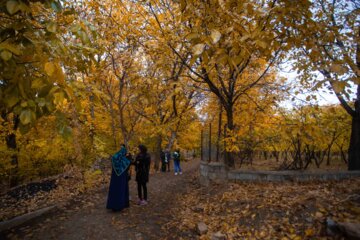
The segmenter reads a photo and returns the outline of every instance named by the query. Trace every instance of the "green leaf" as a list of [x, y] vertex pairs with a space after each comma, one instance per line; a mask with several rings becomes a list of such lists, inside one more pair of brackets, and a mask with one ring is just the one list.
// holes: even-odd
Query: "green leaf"
[[13, 0], [9, 0], [8, 2], [7, 0], [6, 7], [6, 8], [10, 15], [12, 15], [19, 11], [20, 9], [20, 5], [18, 1]]
[[9, 51], [5, 50], [1, 52], [0, 55], [3, 60], [6, 61], [10, 60], [12, 56], [12, 53]]
[[23, 125], [26, 125], [30, 123], [32, 119], [32, 111], [29, 109], [25, 109], [27, 110], [23, 110], [20, 115], [20, 120]]

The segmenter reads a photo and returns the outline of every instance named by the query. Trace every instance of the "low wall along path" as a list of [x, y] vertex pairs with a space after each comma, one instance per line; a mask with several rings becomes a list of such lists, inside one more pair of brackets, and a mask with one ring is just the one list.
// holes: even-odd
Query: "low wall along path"
[[246, 181], [271, 181], [275, 182], [290, 181], [298, 181], [300, 182], [314, 180], [322, 181], [331, 180], [339, 180], [343, 179], [356, 177], [360, 177], [360, 171], [335, 171], [331, 172], [327, 171], [322, 172], [296, 171], [262, 171], [240, 170], [228, 170], [224, 164], [220, 162], [200, 162], [200, 181], [202, 185], [207, 185], [211, 182], [216, 182], [231, 181], [235, 182]]

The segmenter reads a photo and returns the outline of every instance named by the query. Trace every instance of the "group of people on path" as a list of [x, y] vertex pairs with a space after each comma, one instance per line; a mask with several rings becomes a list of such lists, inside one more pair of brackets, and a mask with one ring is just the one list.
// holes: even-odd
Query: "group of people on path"
[[[129, 207], [129, 185], [128, 183], [131, 178], [129, 171], [131, 165], [135, 166], [136, 175], [135, 179], [137, 183], [138, 197], [139, 197], [138, 204], [141, 205], [145, 205], [148, 203], [147, 184], [149, 180], [149, 176], [151, 159], [150, 154], [148, 154], [146, 146], [142, 145], [138, 145], [138, 153], [134, 159], [123, 144], [118, 152], [113, 155], [111, 159], [112, 163], [112, 171], [109, 188], [107, 203], [106, 208], [115, 211], [119, 211], [125, 208]], [[166, 171], [166, 165], [170, 172], [170, 162], [171, 156], [169, 152], [162, 151], [160, 155], [162, 163], [162, 172]], [[177, 149], [173, 154], [175, 175], [183, 173], [180, 167], [180, 153]]]
[[[170, 165], [171, 155], [169, 151], [161, 151], [160, 156], [161, 161], [162, 165], [161, 166], [161, 170], [162, 172], [166, 172], [166, 168], [169, 173], [170, 171]], [[180, 152], [181, 151], [178, 150], [174, 151], [173, 156], [172, 156], [174, 160], [174, 167], [175, 175], [182, 174], [182, 171], [180, 165]]]

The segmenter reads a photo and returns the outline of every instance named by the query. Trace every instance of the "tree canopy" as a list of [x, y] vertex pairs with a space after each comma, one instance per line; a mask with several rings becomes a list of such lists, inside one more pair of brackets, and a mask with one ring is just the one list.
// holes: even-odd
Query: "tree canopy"
[[[39, 177], [59, 173], [67, 163], [87, 168], [98, 158], [105, 157], [114, 152], [122, 142], [132, 150], [140, 143], [148, 145], [155, 158], [155, 169], [159, 167], [160, 151], [178, 148], [200, 155], [201, 131], [211, 122], [218, 127], [218, 145], [225, 145], [223, 152], [227, 166], [235, 167], [237, 162], [252, 158], [256, 152], [272, 152], [275, 157], [286, 154], [285, 168], [303, 168], [312, 162], [319, 167], [325, 158], [330, 165], [330, 155], [341, 155], [349, 170], [360, 170], [360, 86], [359, 4], [355, 1], [300, 1], [295, 5], [293, 1], [231, 1], [219, 0], [201, 1], [189, 0], [111, 1], [107, 0], [91, 1], [31, 1], [7, 0], [0, 3], [0, 122], [1, 180], [12, 185]], [[309, 102], [289, 108], [281, 107], [281, 101], [290, 98], [286, 77], [280, 74], [279, 65], [285, 62], [298, 71], [299, 79], [291, 85], [311, 92], [325, 87], [333, 91], [339, 100], [339, 105], [318, 106]]]

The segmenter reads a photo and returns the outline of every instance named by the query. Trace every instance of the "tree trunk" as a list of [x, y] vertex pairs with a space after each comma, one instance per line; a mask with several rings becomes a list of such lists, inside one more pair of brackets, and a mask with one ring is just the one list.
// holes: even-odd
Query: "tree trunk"
[[116, 136], [116, 132], [115, 117], [113, 106], [113, 100], [111, 96], [109, 103], [110, 112], [111, 118], [111, 123], [112, 135], [115, 149], [119, 148], [118, 147], [117, 144]]
[[216, 154], [216, 161], [219, 162], [220, 154], [220, 141], [222, 129], [222, 117], [223, 107], [221, 103], [220, 104], [219, 116], [218, 125], [218, 132], [217, 141], [216, 145], [217, 143]]
[[126, 70], [121, 77], [118, 77], [119, 81], [119, 94], [118, 99], [119, 117], [119, 122], [123, 140], [123, 144], [125, 144], [126, 148], [129, 148], [128, 143], [129, 136], [128, 135], [128, 131], [125, 123], [124, 114], [124, 110], [126, 103], [123, 102], [124, 92], [125, 80], [126, 74]]
[[160, 135], [157, 135], [156, 140], [155, 155], [154, 168], [157, 172], [159, 170], [160, 160], [160, 155], [162, 148], [162, 136], [159, 134]]
[[167, 149], [165, 150], [170, 152], [175, 142], [177, 134], [175, 131], [171, 131], [171, 135], [168, 143], [166, 148]]
[[[359, 106], [356, 106], [356, 116], [353, 116], [352, 121], [352, 125], [350, 143], [348, 151], [348, 170], [360, 170], [360, 121]], [[357, 100], [356, 105], [359, 105], [359, 100]]]
[[[348, 151], [348, 170], [360, 170], [360, 84], [358, 84], [357, 87], [357, 91], [356, 98], [354, 106], [355, 107], [354, 111], [352, 115], [352, 125], [350, 143]], [[360, 70], [360, 44], [358, 40], [357, 44], [356, 53], [356, 60], [357, 70]], [[360, 30], [357, 35], [360, 36]]]
[[13, 120], [14, 126], [13, 128], [14, 132], [9, 134], [5, 137], [7, 148], [15, 152], [11, 157], [10, 162], [11, 160], [11, 164], [13, 167], [11, 170], [10, 175], [10, 179], [9, 183], [10, 187], [13, 187], [18, 185], [19, 184], [18, 171], [19, 164], [18, 163], [18, 156], [16, 152], [17, 148], [16, 133], [15, 133], [17, 129], [20, 122], [19, 116], [17, 115], [15, 115]]
[[[233, 106], [231, 105], [225, 108], [227, 116], [227, 128], [231, 131], [235, 130], [234, 129], [233, 114]], [[225, 156], [225, 164], [229, 167], [233, 168], [235, 166], [234, 157], [234, 153], [230, 152], [226, 150]]]

